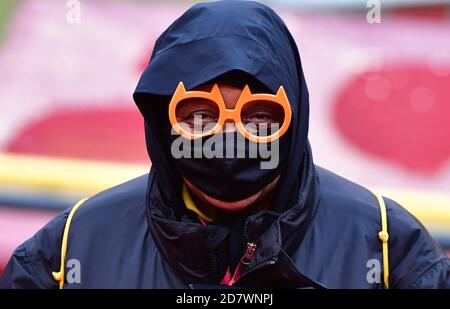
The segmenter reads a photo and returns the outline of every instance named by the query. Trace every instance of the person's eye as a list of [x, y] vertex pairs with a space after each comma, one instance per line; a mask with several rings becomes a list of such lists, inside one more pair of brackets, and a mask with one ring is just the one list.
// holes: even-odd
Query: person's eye
[[178, 119], [179, 122], [187, 124], [190, 127], [194, 127], [195, 125], [199, 125], [203, 127], [210, 124], [215, 124], [218, 120], [218, 113], [212, 110], [206, 109], [200, 109], [192, 111], [191, 111], [186, 115], [185, 116]]
[[246, 118], [248, 122], [265, 123], [271, 123], [276, 120], [270, 112], [266, 111], [256, 111], [249, 113], [244, 117]]
[[193, 120], [198, 119], [204, 121], [209, 121], [217, 119], [217, 115], [214, 111], [203, 109], [205, 110], [199, 110], [193, 111], [185, 118]]
[[176, 110], [177, 122], [188, 125], [190, 127], [194, 127], [195, 123], [203, 126], [209, 124], [217, 122], [219, 117], [219, 109], [216, 103], [212, 101], [205, 99], [191, 99], [179, 103]]
[[248, 109], [244, 112], [243, 117], [244, 122], [248, 124], [250, 123], [257, 124], [265, 124], [269, 125], [275, 123], [279, 123], [282, 119], [282, 117], [278, 116], [277, 112], [270, 108], [264, 107], [257, 107], [249, 109]]

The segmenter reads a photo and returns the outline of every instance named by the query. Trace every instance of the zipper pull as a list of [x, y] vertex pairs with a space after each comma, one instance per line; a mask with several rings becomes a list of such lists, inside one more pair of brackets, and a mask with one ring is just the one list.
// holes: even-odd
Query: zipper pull
[[250, 263], [253, 257], [257, 247], [258, 246], [254, 243], [247, 242], [247, 248], [245, 253], [240, 260], [232, 277], [226, 284], [231, 287], [239, 277], [241, 273], [243, 268]]
[[257, 245], [249, 242], [248, 244], [247, 242], [247, 247], [246, 251], [244, 255], [241, 259], [242, 264], [247, 265], [250, 263], [256, 250]]

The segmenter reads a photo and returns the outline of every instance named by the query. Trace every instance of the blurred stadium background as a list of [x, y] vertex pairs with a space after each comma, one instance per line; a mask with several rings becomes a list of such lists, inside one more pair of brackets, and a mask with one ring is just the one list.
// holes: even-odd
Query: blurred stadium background
[[[80, 23], [67, 23], [67, 15], [72, 1], [50, 0], [0, 0], [0, 273], [16, 245], [28, 238], [60, 211], [71, 206], [79, 199], [147, 172], [151, 164], [146, 153], [142, 120], [131, 96], [138, 79], [149, 59], [154, 42], [158, 35], [194, 1], [134, 1], [80, 0]], [[310, 91], [311, 111], [310, 138], [316, 163], [355, 181], [362, 183], [398, 201], [421, 220], [444, 247], [450, 249], [450, 1], [416, 0], [381, 0], [381, 18], [379, 23], [368, 23], [367, 15], [376, 1], [344, 0], [266, 0], [285, 20], [299, 46]]]

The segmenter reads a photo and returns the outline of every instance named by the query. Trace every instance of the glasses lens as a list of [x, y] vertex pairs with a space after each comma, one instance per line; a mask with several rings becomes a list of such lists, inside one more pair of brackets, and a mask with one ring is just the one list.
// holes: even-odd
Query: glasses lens
[[190, 98], [180, 101], [177, 105], [175, 112], [177, 121], [182, 128], [187, 132], [191, 134], [202, 134], [207, 132], [213, 128], [218, 121], [220, 112], [217, 104], [213, 101], [202, 98]]
[[248, 131], [254, 135], [263, 137], [271, 135], [277, 132], [280, 128], [283, 123], [285, 116], [283, 107], [279, 104], [271, 101], [263, 101], [259, 100], [246, 103], [243, 107], [241, 111], [241, 120], [247, 131]]

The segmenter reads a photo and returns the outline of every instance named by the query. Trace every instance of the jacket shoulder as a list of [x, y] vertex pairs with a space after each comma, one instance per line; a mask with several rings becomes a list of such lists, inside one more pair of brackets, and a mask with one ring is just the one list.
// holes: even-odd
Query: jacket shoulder
[[[433, 285], [429, 282], [434, 280], [434, 287], [441, 287], [450, 284], [450, 272], [449, 259], [438, 244], [431, 236], [424, 226], [417, 219], [398, 203], [391, 199], [383, 196], [386, 205], [389, 237], [389, 255], [391, 286], [405, 288], [423, 285]], [[319, 210], [330, 220], [340, 223], [340, 230], [344, 224], [346, 230], [359, 234], [358, 239], [373, 240], [367, 246], [380, 250], [381, 246], [377, 237], [378, 233], [381, 229], [381, 221], [380, 210], [377, 199], [371, 191], [364, 187], [320, 167], [316, 167], [319, 181], [320, 203]], [[433, 272], [436, 276], [431, 280]], [[440, 274], [436, 269], [441, 269]]]
[[119, 215], [125, 209], [136, 208], [134, 207], [142, 206], [146, 201], [147, 183], [149, 174], [146, 174], [100, 192], [86, 200], [76, 213], [74, 217], [74, 221], [83, 218], [83, 220], [98, 220], [100, 215], [107, 213], [109, 218], [112, 219], [116, 214]]
[[0, 288], [58, 288], [57, 282], [52, 278], [52, 271], [58, 271], [60, 262], [60, 253], [61, 241], [64, 228], [70, 209], [67, 209], [53, 219], [42, 228], [38, 232], [15, 249], [0, 279]]
[[380, 219], [380, 211], [376, 197], [371, 191], [364, 187], [332, 172], [326, 169], [316, 166], [317, 175], [318, 177], [320, 202], [321, 208], [325, 207], [327, 212], [334, 215], [342, 216], [347, 218], [350, 214], [352, 218], [365, 221], [366, 220], [379, 224]]
[[[54, 218], [29, 239], [16, 248], [3, 272], [0, 282], [0, 288], [57, 288], [59, 284], [52, 278], [52, 272], [60, 269], [60, 263], [62, 236], [72, 206]], [[142, 220], [142, 213], [145, 205], [148, 174], [146, 174], [101, 192], [88, 199], [75, 213], [70, 227], [69, 238], [69, 246], [74, 234], [79, 234], [77, 238], [94, 239], [95, 232], [104, 231], [95, 237], [104, 237], [107, 227], [111, 230], [118, 226], [118, 222], [127, 222], [128, 226], [132, 227], [134, 222], [130, 219]], [[140, 211], [137, 215], [136, 210]]]
[[70, 226], [69, 241], [72, 245], [71, 249], [77, 248], [80, 244], [84, 244], [86, 249], [90, 243], [94, 249], [100, 245], [105, 245], [118, 239], [123, 239], [125, 235], [135, 234], [137, 230], [146, 227], [146, 200], [147, 184], [149, 173], [141, 176], [101, 192], [86, 200], [79, 208], [74, 215]]
[[450, 260], [440, 246], [418, 219], [417, 219], [404, 208], [392, 199], [385, 198], [388, 212], [389, 240], [389, 248], [393, 254], [390, 259], [393, 263], [392, 276], [392, 284], [394, 287], [407, 288], [423, 288], [427, 287], [438, 288], [450, 287]]

